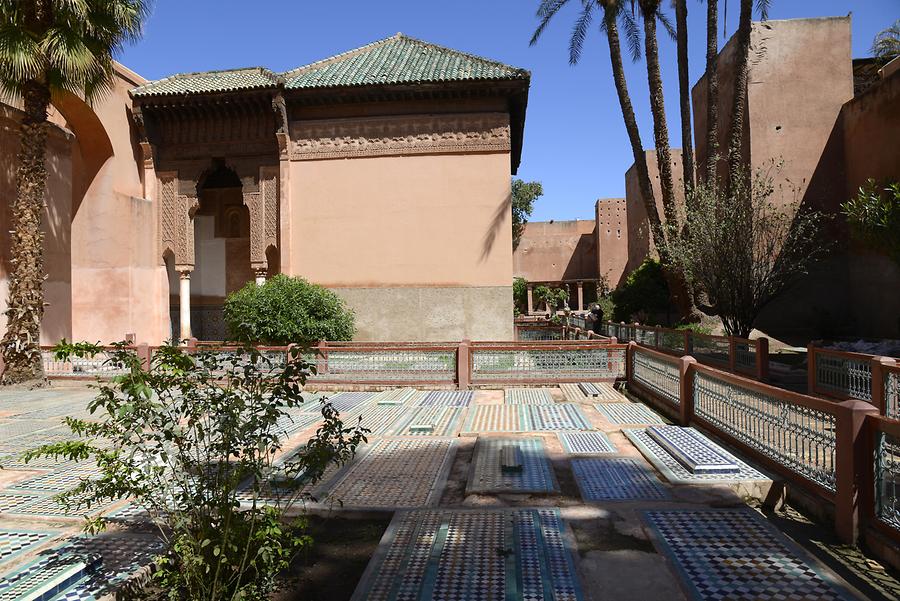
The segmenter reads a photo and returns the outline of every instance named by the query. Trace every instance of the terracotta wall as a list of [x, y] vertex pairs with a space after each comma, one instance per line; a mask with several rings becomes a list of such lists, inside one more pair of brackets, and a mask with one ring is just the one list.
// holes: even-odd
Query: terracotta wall
[[[475, 154], [435, 154], [299, 161], [290, 162], [291, 265], [289, 273], [337, 290], [358, 313], [359, 339], [512, 339], [512, 267], [510, 197], [510, 157], [508, 152]], [[446, 322], [446, 315], [457, 316]], [[416, 332], [408, 331], [416, 323]]]
[[596, 223], [597, 271], [599, 277], [605, 278], [610, 289], [617, 287], [627, 274], [626, 269], [628, 262], [628, 225], [626, 199], [622, 198], [599, 199], [595, 206]]
[[[64, 337], [72, 339], [71, 303], [72, 277], [71, 239], [70, 231], [72, 186], [72, 147], [75, 139], [71, 132], [52, 124], [48, 131], [46, 163], [48, 177], [45, 197], [46, 207], [42, 223], [45, 247], [44, 260], [47, 278], [44, 284], [45, 312], [41, 333], [41, 344], [52, 344]], [[20, 146], [19, 125], [21, 114], [17, 108], [0, 103], [0, 290], [0, 331], [5, 332], [8, 285], [8, 275], [10, 271], [10, 251], [11, 205], [16, 195], [15, 173], [17, 164], [16, 155]]]
[[531, 222], [527, 223], [517, 248], [513, 254], [513, 272], [516, 277], [523, 277], [530, 281], [558, 281], [597, 278], [597, 243], [594, 220], [571, 220], [565, 221]]
[[[637, 268], [646, 257], [655, 255], [655, 251], [644, 201], [640, 189], [636, 170], [633, 164], [625, 174], [626, 193], [625, 210], [628, 227], [627, 242], [627, 261], [622, 276], [626, 276], [632, 271]], [[655, 150], [648, 150], [645, 154], [657, 209], [660, 218], [665, 224], [665, 216], [661, 192], [659, 172]], [[683, 185], [683, 175], [680, 149], [672, 148], [670, 152], [673, 176], [675, 200], [679, 207], [683, 205], [684, 200]]]

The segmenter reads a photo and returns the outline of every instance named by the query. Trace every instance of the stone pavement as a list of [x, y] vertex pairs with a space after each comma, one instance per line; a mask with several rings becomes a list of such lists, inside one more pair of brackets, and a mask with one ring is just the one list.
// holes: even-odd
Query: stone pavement
[[[887, 598], [900, 591], [894, 579], [871, 562], [844, 569], [840, 561], [831, 561], [803, 536], [782, 533], [783, 519], [757, 510], [774, 484], [767, 474], [720, 446], [695, 448], [677, 431], [651, 433], [648, 429], [665, 420], [606, 385], [588, 395], [575, 384], [558, 388], [476, 391], [472, 394], [429, 394], [412, 390], [345, 394], [336, 399], [348, 421], [360, 417], [373, 434], [351, 464], [331, 470], [314, 492], [322, 509], [347, 512], [393, 511], [394, 519], [357, 587], [354, 599], [417, 600], [438, 599], [607, 600], [830, 599]], [[65, 514], [51, 498], [92, 474], [90, 466], [48, 461], [23, 466], [16, 458], [19, 452], [45, 442], [65, 439], [66, 429], [58, 424], [64, 415], [81, 415], [93, 392], [85, 387], [56, 385], [43, 391], [0, 391], [0, 550], [0, 601], [23, 599], [99, 599], [150, 559], [155, 547], [141, 523], [141, 511], [124, 500], [96, 510], [128, 519], [99, 538], [79, 536], [82, 516]], [[285, 423], [286, 448], [293, 448], [316, 431], [313, 411], [305, 408]], [[691, 470], [711, 455], [718, 459], [711, 474]]]

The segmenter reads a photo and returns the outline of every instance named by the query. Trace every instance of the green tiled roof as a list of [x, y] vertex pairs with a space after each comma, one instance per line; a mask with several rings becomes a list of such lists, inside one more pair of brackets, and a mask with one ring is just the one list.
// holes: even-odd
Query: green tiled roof
[[262, 67], [251, 67], [238, 69], [178, 74], [147, 83], [132, 90], [132, 95], [136, 97], [157, 96], [176, 94], [199, 94], [213, 92], [223, 92], [271, 87], [276, 84], [278, 77], [274, 72]]
[[473, 81], [528, 80], [531, 75], [528, 71], [398, 34], [370, 44], [287, 72], [280, 75], [261, 67], [173, 75], [135, 88], [131, 94], [136, 97], [211, 93], [274, 87], [282, 76], [288, 89], [308, 89], [378, 85]]
[[528, 79], [530, 75], [528, 71], [415, 39], [399, 34], [345, 53], [285, 73], [286, 87], [299, 89], [435, 82]]

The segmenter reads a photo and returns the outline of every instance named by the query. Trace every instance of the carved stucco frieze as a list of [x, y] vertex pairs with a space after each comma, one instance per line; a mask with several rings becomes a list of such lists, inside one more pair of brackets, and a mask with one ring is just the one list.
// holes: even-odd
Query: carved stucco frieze
[[291, 160], [303, 160], [412, 154], [487, 152], [509, 151], [511, 147], [508, 115], [504, 113], [476, 113], [474, 114], [399, 116], [352, 119], [340, 119], [309, 121], [296, 121], [291, 124]]
[[262, 270], [267, 268], [266, 250], [271, 246], [277, 247], [278, 219], [279, 210], [278, 203], [278, 182], [277, 178], [278, 168], [260, 168], [259, 191], [244, 192], [243, 200], [248, 209], [250, 216], [250, 254], [251, 266], [256, 270]]
[[159, 234], [160, 256], [169, 251], [173, 254], [176, 268], [180, 270], [188, 270], [193, 267], [195, 261], [194, 252], [194, 231], [192, 217], [199, 204], [196, 196], [179, 193], [179, 181], [177, 172], [159, 173], [159, 199], [160, 203], [159, 220]]

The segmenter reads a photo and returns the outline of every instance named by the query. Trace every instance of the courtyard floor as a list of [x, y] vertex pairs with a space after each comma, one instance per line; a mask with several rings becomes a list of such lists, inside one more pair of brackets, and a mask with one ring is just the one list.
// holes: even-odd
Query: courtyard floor
[[[605, 384], [587, 394], [577, 384], [558, 387], [457, 392], [398, 389], [376, 393], [327, 393], [347, 423], [361, 416], [370, 439], [348, 466], [330, 471], [311, 493], [320, 501], [309, 509], [316, 546], [292, 568], [277, 599], [490, 600], [863, 599], [900, 598], [900, 585], [893, 575], [852, 547], [836, 544], [828, 527], [812, 522], [788, 506], [768, 510], [761, 503], [780, 489], [767, 473], [701, 435], [669, 430], [670, 440], [647, 430], [666, 421], [646, 406]], [[83, 414], [93, 391], [83, 386], [56, 383], [45, 391], [0, 390], [0, 566], [0, 601], [23, 599], [99, 599], [146, 563], [158, 548], [151, 529], [125, 499], [101, 509], [119, 523], [101, 536], [81, 535], [82, 517], [64, 514], [52, 498], [91, 474], [90, 466], [46, 460], [24, 466], [15, 456], [36, 445], [68, 438], [62, 417]], [[286, 448], [294, 448], [315, 431], [318, 403], [312, 402], [288, 424]], [[707, 471], [685, 467], [700, 457]]]

